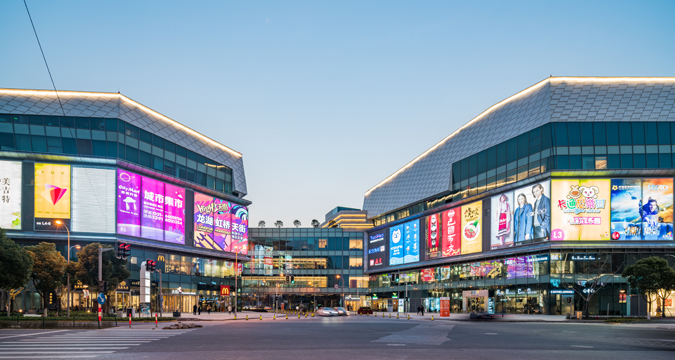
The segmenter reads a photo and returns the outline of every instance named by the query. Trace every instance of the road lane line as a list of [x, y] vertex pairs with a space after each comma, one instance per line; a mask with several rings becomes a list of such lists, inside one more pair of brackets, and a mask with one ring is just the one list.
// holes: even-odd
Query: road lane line
[[0, 337], [0, 339], [10, 338], [19, 337], [29, 336], [40, 335], [51, 333], [67, 331], [69, 330], [56, 330], [58, 331], [53, 331], [34, 333], [28, 334], [14, 335], [10, 336]]

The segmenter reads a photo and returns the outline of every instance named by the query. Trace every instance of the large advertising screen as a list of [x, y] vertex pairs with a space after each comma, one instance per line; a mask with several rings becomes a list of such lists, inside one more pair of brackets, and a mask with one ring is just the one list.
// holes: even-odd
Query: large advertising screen
[[120, 169], [118, 169], [117, 206], [117, 230], [118, 234], [140, 237], [154, 240], [165, 241], [184, 245], [185, 192], [182, 188]]
[[482, 251], [482, 202], [478, 201], [461, 207], [461, 254], [468, 254], [480, 252]]
[[428, 216], [425, 221], [426, 257], [427, 260], [454, 256], [461, 254], [461, 208], [458, 207]]
[[116, 171], [111, 169], [72, 167], [72, 231], [80, 232], [115, 233], [115, 203], [116, 199], [115, 192]]
[[673, 179], [611, 179], [611, 199], [610, 203], [611, 213], [611, 240], [673, 240]]
[[231, 205], [229, 202], [207, 195], [195, 192], [194, 217], [194, 246], [208, 249], [231, 252], [232, 248], [231, 213], [230, 215]]
[[368, 253], [368, 268], [371, 269], [381, 267], [386, 267], [388, 263], [388, 253], [386, 247], [387, 244], [386, 239], [386, 230], [381, 230], [376, 232], [368, 234], [368, 247], [367, 245]]
[[231, 218], [231, 231], [232, 237], [231, 252], [247, 255], [248, 253], [248, 209], [242, 205], [233, 204], [230, 210]]
[[22, 179], [22, 166], [21, 162], [4, 161], [0, 161], [0, 228], [7, 229], [21, 229], [21, 215]]
[[140, 199], [141, 185], [141, 176], [122, 169], [117, 169], [117, 176], [118, 181], [117, 188], [117, 233], [123, 235], [140, 237], [140, 215], [141, 203]]
[[555, 206], [552, 206], [552, 225], [551, 240], [559, 241], [570, 240], [610, 240], [609, 228], [610, 218], [610, 179], [585, 179], [583, 180], [552, 180], [552, 198]]
[[420, 233], [420, 221], [418, 219], [406, 223], [391, 227], [389, 230], [389, 265], [400, 265], [419, 261]]
[[70, 210], [71, 174], [70, 165], [60, 165], [35, 163], [35, 209], [34, 213], [35, 219], [35, 230], [67, 231], [61, 227], [54, 227], [53, 223], [55, 219], [61, 220], [66, 226], [70, 227], [70, 223], [71, 215]]
[[507, 248], [521, 243], [548, 240], [550, 236], [551, 203], [550, 198], [550, 183], [545, 181], [491, 197], [491, 237], [490, 241], [491, 249]]

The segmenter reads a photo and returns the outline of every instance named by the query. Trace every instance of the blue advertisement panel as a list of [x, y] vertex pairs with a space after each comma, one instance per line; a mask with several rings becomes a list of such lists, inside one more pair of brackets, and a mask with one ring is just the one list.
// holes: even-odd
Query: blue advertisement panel
[[398, 225], [390, 228], [390, 247], [389, 265], [399, 265], [404, 263], [404, 225]]
[[641, 240], [642, 230], [642, 224], [640, 214], [640, 206], [642, 189], [640, 179], [611, 179], [611, 228], [613, 240]]
[[673, 180], [669, 178], [663, 179], [611, 179], [611, 240], [673, 240]]
[[403, 224], [405, 232], [404, 251], [404, 256], [403, 263], [407, 264], [408, 263], [418, 262], [420, 258], [419, 257], [419, 251], [420, 241], [419, 237], [420, 233], [420, 223], [419, 219]]

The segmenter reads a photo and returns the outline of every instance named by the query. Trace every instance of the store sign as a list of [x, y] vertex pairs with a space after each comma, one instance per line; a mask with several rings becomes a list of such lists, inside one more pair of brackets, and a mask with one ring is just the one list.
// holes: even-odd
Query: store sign
[[554, 289], [550, 290], [550, 293], [556, 295], [556, 294], [563, 295], [572, 295], [574, 294], [574, 290], [566, 289]]
[[21, 218], [22, 178], [22, 162], [0, 161], [0, 228], [21, 230]]
[[592, 261], [596, 260], [596, 256], [594, 255], [587, 255], [583, 254], [585, 255], [571, 255], [570, 260], [575, 261]]
[[57, 219], [61, 221], [69, 228], [71, 216], [70, 208], [71, 202], [70, 196], [71, 190], [71, 171], [69, 165], [60, 165], [35, 163], [35, 187], [34, 202], [35, 230], [66, 231], [63, 226], [58, 226], [53, 222]]
[[220, 295], [223, 296], [230, 296], [230, 286], [222, 285], [220, 285]]

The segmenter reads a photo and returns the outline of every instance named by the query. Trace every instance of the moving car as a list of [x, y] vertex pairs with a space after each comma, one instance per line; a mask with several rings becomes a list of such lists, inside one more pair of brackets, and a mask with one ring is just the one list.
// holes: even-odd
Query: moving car
[[336, 307], [335, 309], [337, 312], [339, 317], [340, 316], [348, 316], [350, 315], [349, 311], [342, 307]]
[[357, 312], [357, 314], [373, 314], [373, 310], [369, 307], [360, 307]]
[[317, 315], [320, 316], [338, 316], [338, 312], [334, 309], [329, 307], [320, 307], [316, 312]]

